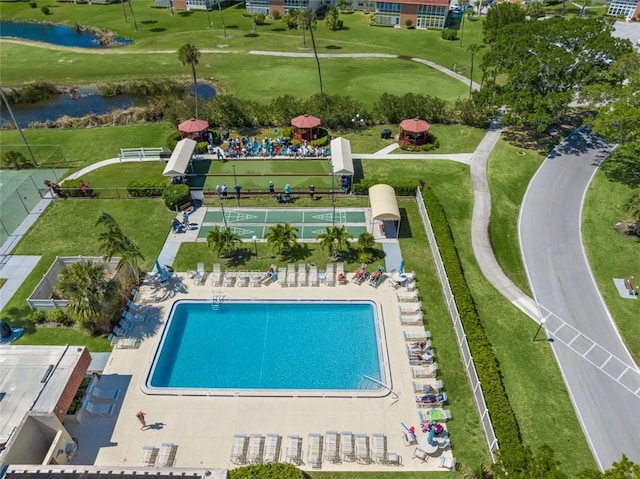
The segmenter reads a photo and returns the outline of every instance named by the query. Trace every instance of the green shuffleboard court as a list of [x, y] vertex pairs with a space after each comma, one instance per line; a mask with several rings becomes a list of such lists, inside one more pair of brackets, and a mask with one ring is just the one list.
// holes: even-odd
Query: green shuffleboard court
[[225, 223], [237, 234], [244, 239], [250, 239], [254, 236], [262, 239], [269, 230], [271, 225], [289, 223], [298, 229], [298, 239], [313, 239], [333, 224], [344, 225], [347, 231], [355, 237], [367, 231], [366, 216], [364, 210], [344, 209], [336, 209], [334, 218], [331, 209], [300, 208], [296, 209], [260, 209], [224, 208], [224, 220], [222, 209], [209, 208], [205, 214], [202, 226], [198, 234], [198, 239], [205, 239], [207, 235], [215, 226], [224, 227]]

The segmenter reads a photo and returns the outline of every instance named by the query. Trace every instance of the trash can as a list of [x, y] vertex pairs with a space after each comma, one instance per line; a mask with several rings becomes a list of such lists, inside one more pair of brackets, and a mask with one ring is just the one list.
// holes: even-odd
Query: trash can
[[383, 139], [387, 140], [391, 138], [392, 133], [390, 129], [383, 129], [381, 132], [381, 139]]

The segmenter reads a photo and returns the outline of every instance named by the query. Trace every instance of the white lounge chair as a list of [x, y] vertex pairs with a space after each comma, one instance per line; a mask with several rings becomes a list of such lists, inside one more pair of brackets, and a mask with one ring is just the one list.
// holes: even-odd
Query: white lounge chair
[[325, 435], [324, 448], [324, 456], [326, 460], [332, 463], [336, 463], [340, 461], [339, 453], [338, 448], [338, 433], [335, 431], [327, 431]]
[[440, 458], [440, 462], [439, 467], [444, 468], [451, 470], [455, 470], [456, 466], [456, 461], [454, 457], [443, 456]]
[[267, 434], [266, 437], [264, 448], [263, 463], [266, 464], [274, 463], [278, 462], [280, 449], [280, 436], [277, 434]]
[[317, 286], [319, 285], [318, 274], [317, 266], [312, 265], [309, 269], [309, 285], [312, 286]]
[[433, 362], [430, 366], [426, 367], [411, 367], [412, 374], [413, 379], [425, 378], [433, 378], [435, 377], [438, 366], [437, 362]]
[[283, 287], [287, 285], [287, 272], [286, 268], [283, 267], [278, 269], [278, 273], [277, 282], [281, 287]]
[[113, 330], [113, 334], [114, 334], [118, 337], [124, 337], [128, 335], [129, 331], [119, 326], [114, 326]]
[[141, 305], [134, 302], [130, 300], [127, 300], [127, 307], [132, 314], [137, 315], [143, 315], [147, 313], [149, 309], [149, 305]]
[[118, 398], [120, 390], [118, 389], [103, 389], [99, 388], [97, 384], [93, 383], [87, 390], [87, 392], [91, 397], [91, 398], [99, 401], [112, 402]]
[[249, 275], [247, 271], [239, 271], [237, 275], [236, 282], [236, 286], [241, 287], [247, 287], [249, 282]]
[[295, 265], [293, 264], [288, 264], [287, 271], [287, 286], [292, 287], [296, 286], [296, 278]]
[[114, 333], [110, 333], [107, 338], [110, 342], [112, 347], [118, 349], [132, 349], [138, 347], [138, 339], [134, 338], [130, 338], [120, 337], [116, 336]]
[[341, 456], [343, 460], [348, 461], [354, 461], [355, 459], [353, 445], [354, 437], [351, 432], [340, 432], [340, 444]]
[[308, 443], [307, 464], [314, 468], [320, 468], [322, 460], [322, 436], [317, 433], [310, 433], [308, 436]]
[[252, 271], [250, 274], [250, 283], [249, 283], [251, 287], [259, 287], [262, 285], [261, 280], [261, 273], [258, 271]]
[[325, 279], [325, 284], [328, 286], [334, 286], [335, 284], [336, 276], [334, 272], [334, 267], [333, 263], [329, 263], [326, 268]]
[[414, 302], [418, 301], [417, 291], [408, 292], [400, 291], [396, 292], [396, 296], [399, 302]]
[[159, 449], [153, 446], [144, 446], [143, 451], [141, 465], [149, 467], [154, 466], [157, 458]]
[[442, 380], [435, 380], [437, 381], [425, 382], [413, 382], [413, 386], [414, 392], [419, 393], [438, 393], [444, 388], [444, 384]]
[[432, 396], [436, 397], [432, 398], [437, 400], [430, 402], [423, 401], [422, 399], [425, 394], [421, 393], [416, 395], [416, 406], [424, 408], [436, 408], [436, 407], [440, 408], [447, 401], [447, 397], [446, 393], [442, 392], [443, 393], [431, 393]]
[[234, 273], [230, 271], [226, 271], [224, 275], [223, 283], [223, 287], [233, 287], [235, 278]]
[[124, 317], [125, 316], [124, 313], [122, 318], [119, 322], [119, 325], [120, 327], [128, 332], [133, 328], [133, 323], [128, 320]]
[[377, 433], [372, 435], [372, 440], [373, 458], [374, 462], [382, 464], [386, 462], [387, 458], [386, 443], [386, 438], [384, 434]]
[[231, 454], [230, 455], [230, 459], [232, 463], [237, 464], [246, 464], [247, 446], [247, 436], [242, 434], [236, 434], [234, 436]]
[[159, 451], [155, 466], [158, 467], [168, 468], [173, 467], [175, 462], [175, 458], [177, 451], [177, 445], [170, 443], [162, 443]]
[[301, 458], [301, 440], [300, 436], [294, 435], [287, 436], [286, 461], [296, 465], [300, 465], [302, 461]]
[[221, 284], [223, 275], [221, 271], [220, 264], [216, 263], [217, 264], [213, 264], [213, 271], [211, 277], [211, 282], [213, 286], [218, 286]]
[[[419, 411], [419, 415], [421, 422], [426, 423], [433, 421], [437, 421], [444, 422], [452, 418], [452, 414], [450, 410], [439, 408], [433, 408]], [[436, 417], [436, 412], [435, 414], [434, 411], [438, 411]]]
[[264, 443], [264, 439], [262, 435], [253, 434], [249, 438], [249, 442], [247, 456], [247, 463], [254, 464], [261, 463], [262, 461]]
[[297, 281], [299, 286], [306, 286], [307, 284], [307, 276], [306, 265], [304, 264], [299, 264], [298, 267]]
[[88, 416], [105, 417], [109, 416], [113, 413], [114, 407], [114, 403], [95, 403], [91, 402], [88, 396], [83, 402], [82, 408]]
[[399, 306], [400, 312], [404, 314], [410, 314], [419, 312], [422, 308], [422, 303], [423, 302], [419, 301], [417, 303], [401, 304]]
[[355, 434], [355, 455], [357, 463], [365, 464], [369, 464], [371, 461], [369, 447], [369, 440], [367, 435], [363, 434]]
[[[346, 273], [345, 275], [344, 268], [344, 263], [339, 261], [336, 265], [336, 284], [347, 284]], [[338, 278], [344, 278], [341, 282]]]
[[400, 314], [400, 321], [402, 325], [411, 326], [418, 326], [423, 325], [423, 315], [422, 310], [414, 314]]
[[405, 331], [403, 334], [405, 341], [409, 341], [414, 342], [418, 341], [423, 341], [427, 340], [431, 338], [431, 334], [430, 331], [411, 332]]
[[134, 314], [128, 311], [125, 311], [122, 317], [131, 323], [136, 323], [145, 322], [147, 319], [148, 315], [146, 314]]
[[429, 454], [425, 451], [422, 449], [418, 447], [416, 447], [413, 454], [413, 457], [418, 459], [422, 461], [423, 462], [427, 462], [429, 458]]

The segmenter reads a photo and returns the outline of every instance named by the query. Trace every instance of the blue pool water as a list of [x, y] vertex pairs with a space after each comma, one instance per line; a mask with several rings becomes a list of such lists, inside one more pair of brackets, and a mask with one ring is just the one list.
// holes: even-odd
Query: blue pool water
[[226, 302], [216, 311], [209, 302], [179, 301], [173, 307], [147, 380], [147, 387], [152, 390], [159, 388], [198, 389], [316, 390], [357, 391], [380, 391], [382, 386], [364, 376], [384, 382], [382, 377], [380, 336], [374, 302], [266, 302], [258, 303]]

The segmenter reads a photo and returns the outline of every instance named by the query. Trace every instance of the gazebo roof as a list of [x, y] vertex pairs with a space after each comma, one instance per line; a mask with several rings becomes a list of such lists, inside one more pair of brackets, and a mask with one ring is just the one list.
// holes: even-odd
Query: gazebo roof
[[315, 128], [321, 126], [321, 121], [319, 118], [309, 115], [301, 115], [296, 117], [291, 120], [291, 125], [297, 128]]
[[209, 126], [208, 121], [192, 118], [183, 122], [178, 125], [178, 131], [186, 133], [195, 133], [200, 132], [206, 130]]
[[413, 133], [420, 133], [429, 131], [430, 127], [429, 123], [423, 120], [417, 119], [405, 119], [400, 123], [400, 127], [405, 131]]

